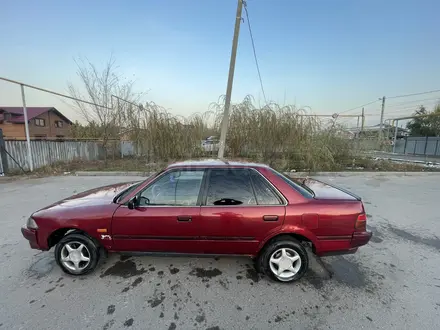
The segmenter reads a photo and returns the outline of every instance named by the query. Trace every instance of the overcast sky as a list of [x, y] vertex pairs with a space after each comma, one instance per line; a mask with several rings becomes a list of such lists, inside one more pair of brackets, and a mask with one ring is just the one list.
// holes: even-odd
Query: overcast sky
[[[105, 63], [113, 52], [121, 73], [128, 79], [135, 79], [137, 92], [151, 90], [145, 98], [165, 107], [175, 114], [186, 115], [207, 110], [209, 104], [225, 93], [237, 0], [210, 0], [54, 1], [26, 1], [16, 0], [1, 2], [2, 18], [0, 22], [0, 76], [21, 81], [65, 93], [68, 80], [78, 84], [74, 56], [86, 56], [99, 67]], [[294, 104], [311, 107], [315, 114], [329, 114], [346, 110], [382, 97], [440, 89], [439, 1], [322, 0], [318, 1], [280, 0], [248, 0], [248, 9], [267, 98], [281, 104]], [[258, 102], [264, 103], [254, 61], [247, 23], [245, 20], [241, 27], [234, 86], [232, 98], [234, 102], [240, 101], [248, 94], [252, 94]], [[424, 95], [387, 101], [388, 117], [408, 114], [420, 102], [431, 108], [440, 96], [440, 92]], [[56, 106], [69, 117], [76, 119], [80, 117], [56, 97], [39, 92], [28, 92], [28, 106]], [[19, 86], [0, 82], [0, 105], [21, 105]], [[380, 101], [366, 107], [366, 113], [376, 116], [367, 118], [367, 123], [374, 124], [379, 120]], [[348, 114], [361, 113], [359, 109]]]

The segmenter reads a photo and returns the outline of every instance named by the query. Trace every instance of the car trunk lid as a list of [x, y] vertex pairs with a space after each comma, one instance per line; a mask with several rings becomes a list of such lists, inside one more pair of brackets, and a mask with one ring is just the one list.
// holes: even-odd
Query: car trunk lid
[[360, 197], [349, 191], [345, 189], [335, 185], [329, 183], [314, 179], [308, 178], [303, 179], [297, 179], [297, 181], [308, 188], [313, 191], [315, 199], [325, 200], [329, 199], [336, 200], [346, 200], [361, 201], [361, 197]]

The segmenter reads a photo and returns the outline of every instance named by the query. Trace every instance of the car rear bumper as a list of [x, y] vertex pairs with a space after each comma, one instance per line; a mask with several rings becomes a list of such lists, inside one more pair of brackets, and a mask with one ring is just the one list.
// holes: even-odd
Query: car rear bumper
[[38, 243], [37, 232], [37, 231], [33, 229], [29, 229], [25, 227], [22, 227], [21, 230], [23, 237], [28, 240], [31, 248], [34, 249], [41, 249], [41, 248]]
[[352, 236], [345, 239], [338, 239], [340, 238], [321, 240], [319, 243], [319, 249], [317, 249], [315, 253], [320, 256], [326, 256], [346, 254], [352, 254], [356, 252], [360, 246], [362, 246], [368, 243], [372, 236], [372, 232], [355, 232]]
[[358, 247], [365, 245], [369, 242], [372, 236], [372, 232], [355, 232], [353, 235], [351, 242], [351, 247], [355, 248]]

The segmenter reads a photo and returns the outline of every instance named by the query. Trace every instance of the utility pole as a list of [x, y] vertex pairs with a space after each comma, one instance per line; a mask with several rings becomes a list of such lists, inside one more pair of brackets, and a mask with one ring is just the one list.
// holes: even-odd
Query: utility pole
[[[396, 142], [397, 138], [398, 128], [398, 120], [396, 120], [395, 123], [395, 128], [393, 142], [393, 147], [392, 152], [395, 153]], [[426, 144], [425, 147], [426, 149]]]
[[223, 158], [226, 142], [226, 138], [229, 121], [229, 113], [230, 107], [233, 82], [235, 67], [236, 57], [240, 27], [243, 3], [243, 0], [238, 0], [235, 25], [234, 32], [231, 55], [226, 94], [224, 112], [222, 121], [221, 125], [220, 146], [219, 144], [218, 158]]
[[381, 111], [380, 124], [379, 139], [379, 141], [380, 143], [383, 137], [383, 121], [385, 105], [385, 96], [383, 96], [382, 101]]
[[361, 128], [361, 132], [363, 132], [364, 128], [365, 119], [364, 108], [362, 108], [362, 115]]

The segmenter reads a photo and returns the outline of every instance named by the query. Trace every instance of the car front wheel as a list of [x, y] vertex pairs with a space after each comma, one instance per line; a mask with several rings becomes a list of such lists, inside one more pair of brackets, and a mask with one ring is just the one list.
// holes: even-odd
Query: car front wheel
[[97, 264], [99, 257], [98, 249], [92, 240], [86, 236], [81, 234], [70, 234], [63, 237], [56, 246], [55, 251], [55, 257], [56, 261], [63, 271], [72, 275], [83, 275], [93, 271]]
[[261, 265], [265, 273], [277, 281], [286, 282], [292, 282], [300, 279], [307, 271], [309, 262], [307, 253], [304, 247], [300, 243], [300, 242], [292, 238], [283, 237], [282, 239], [274, 241], [266, 248], [261, 257]]

